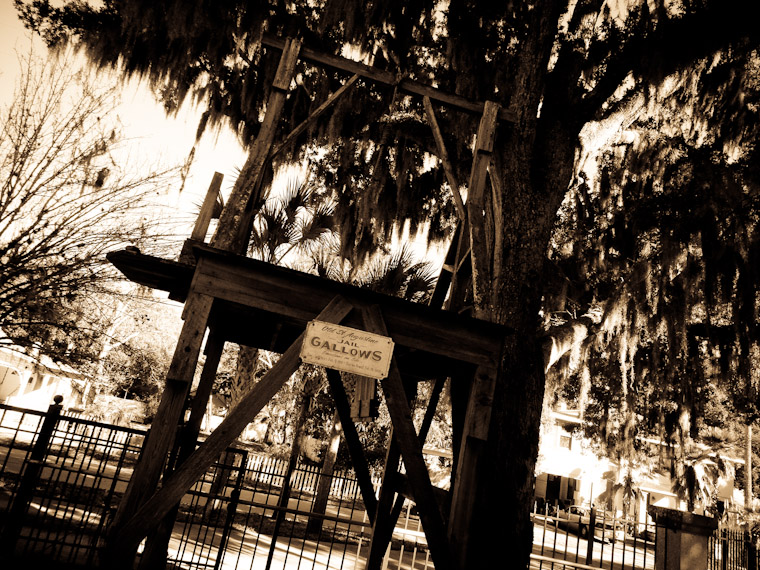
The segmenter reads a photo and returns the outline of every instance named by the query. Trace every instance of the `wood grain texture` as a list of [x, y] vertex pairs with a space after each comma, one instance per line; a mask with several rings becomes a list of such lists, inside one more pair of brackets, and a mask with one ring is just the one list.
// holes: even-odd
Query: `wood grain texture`
[[[393, 358], [388, 377], [381, 382], [393, 428], [393, 436], [400, 450], [409, 482], [436, 569], [443, 570], [452, 568], [450, 554], [442, 512], [436, 497], [422, 453], [422, 446], [414, 426], [410, 407], [397, 365]], [[362, 309], [366, 330], [383, 335], [389, 335], [378, 306], [369, 306]]]
[[168, 373], [163, 395], [149, 433], [143, 445], [140, 459], [133, 473], [124, 496], [115, 515], [111, 528], [118, 530], [121, 524], [129, 520], [140, 505], [155, 489], [167, 460], [168, 453], [173, 444], [195, 370], [213, 299], [204, 295], [194, 294], [188, 298], [186, 316]]
[[331, 394], [333, 398], [351, 460], [369, 520], [374, 520], [377, 512], [377, 502], [368, 463], [355, 425], [351, 417], [349, 400], [339, 372], [331, 369], [326, 369], [327, 376]]
[[[115, 539], [112, 549], [115, 554], [134, 552], [142, 539], [153, 530], [164, 515], [179, 502], [184, 494], [202, 475], [208, 468], [253, 419], [298, 367], [300, 363], [299, 357], [301, 337], [280, 358], [265, 376], [245, 395], [234, 409], [230, 411], [222, 422], [200, 446], [193, 452], [149, 499], [144, 503], [121, 529]], [[354, 307], [342, 297], [335, 297], [319, 315], [319, 319], [328, 322], [339, 323]]]
[[[469, 113], [482, 114], [484, 106], [482, 102], [474, 101], [458, 95], [447, 92], [411, 79], [403, 79], [399, 82], [397, 75], [390, 71], [378, 69], [362, 63], [342, 57], [318, 51], [304, 46], [301, 50], [301, 58], [306, 61], [336, 70], [359, 75], [364, 79], [389, 86], [396, 86], [403, 92], [427, 97], [440, 103]], [[265, 34], [262, 38], [262, 44], [268, 47], [283, 50], [286, 44], [286, 40], [270, 34]], [[504, 121], [512, 123], [516, 122], [516, 115], [512, 110], [500, 109], [499, 118]]]

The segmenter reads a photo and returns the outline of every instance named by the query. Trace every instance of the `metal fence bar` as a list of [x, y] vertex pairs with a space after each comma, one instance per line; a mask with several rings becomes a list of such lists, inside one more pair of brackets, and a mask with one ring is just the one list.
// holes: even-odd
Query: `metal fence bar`
[[627, 520], [617, 517], [614, 513], [603, 510], [596, 511], [595, 521], [589, 517], [584, 521], [578, 518], [571, 521], [565, 513], [550, 515], [547, 507], [543, 514], [534, 510], [533, 516], [534, 526], [534, 541], [530, 568], [539, 570], [577, 567], [608, 568], [615, 570], [654, 569], [654, 543], [650, 539], [654, 538], [654, 524]]
[[[322, 470], [299, 460], [291, 474], [291, 498], [278, 507], [275, 500], [285, 482], [286, 461], [230, 448], [227, 461], [217, 461], [183, 498], [170, 546], [170, 556], [179, 566], [191, 568], [257, 568], [273, 544], [280, 545], [271, 567], [342, 568], [362, 567], [370, 529], [353, 472], [336, 470], [330, 476], [329, 501], [324, 515], [312, 512]], [[140, 453], [144, 431], [61, 415], [51, 436], [50, 444], [18, 544], [26, 554], [40, 553], [71, 563], [86, 559], [92, 566], [97, 560], [97, 550]], [[628, 522], [599, 510], [597, 534], [590, 527], [588, 540], [563, 527], [559, 518], [534, 512], [534, 551], [530, 568], [610, 568], [614, 570], [654, 568], [654, 546], [643, 522]], [[9, 452], [0, 459], [0, 474], [7, 483], [5, 490], [17, 488], [18, 467], [28, 456], [43, 414], [0, 406], [0, 450]], [[408, 504], [384, 559], [391, 568], [419, 570], [432, 567], [420, 523], [412, 505]], [[725, 544], [726, 553], [721, 561], [746, 561], [743, 569], [749, 570], [751, 543], [731, 534], [711, 549], [719, 555]], [[273, 521], [278, 516], [282, 517], [282, 536], [272, 536]], [[613, 532], [621, 524], [628, 530], [625, 540], [617, 540]]]
[[62, 396], [56, 396], [42, 422], [30, 455], [27, 459], [19, 484], [9, 510], [9, 514], [0, 542], [3, 552], [11, 553], [15, 552], [17, 542], [22, 530], [24, 519], [32, 499], [32, 495], [39, 481], [43, 465], [43, 460], [48, 451], [51, 438], [62, 409]]

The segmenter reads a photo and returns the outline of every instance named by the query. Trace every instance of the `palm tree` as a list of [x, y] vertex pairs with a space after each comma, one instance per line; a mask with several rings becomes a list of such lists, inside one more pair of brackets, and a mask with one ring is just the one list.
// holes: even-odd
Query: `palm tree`
[[[310, 185], [307, 176], [302, 179], [291, 178], [281, 194], [270, 197], [254, 217], [248, 253], [253, 257], [277, 265], [295, 264], [298, 260], [298, 256], [322, 248], [329, 239], [334, 229], [331, 204], [325, 194], [317, 191]], [[259, 367], [259, 352], [258, 348], [241, 346], [239, 353], [235, 374], [230, 385], [228, 407], [234, 407], [246, 391], [246, 387], [254, 381]]]

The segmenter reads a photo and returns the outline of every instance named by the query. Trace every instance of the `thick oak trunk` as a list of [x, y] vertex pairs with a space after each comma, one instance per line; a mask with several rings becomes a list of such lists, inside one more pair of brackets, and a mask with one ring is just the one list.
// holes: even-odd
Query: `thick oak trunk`
[[530, 134], [528, 126], [521, 132], [503, 138], [495, 149], [494, 161], [503, 189], [501, 217], [495, 225], [503, 244], [498, 262], [491, 265], [500, 268], [500, 274], [493, 277], [494, 284], [489, 306], [476, 308], [476, 316], [512, 326], [517, 332], [506, 340], [499, 365], [488, 439], [478, 471], [480, 475], [472, 520], [475, 527], [470, 534], [478, 544], [469, 544], [467, 568], [505, 567], [504, 552], [510, 552], [510, 567], [527, 568], [532, 542], [532, 526], [530, 515], [534, 494], [534, 472], [538, 451], [538, 443], [545, 379], [539, 314], [543, 289], [542, 273], [557, 211], [571, 179], [575, 147], [571, 130], [559, 121], [535, 126], [535, 131]]

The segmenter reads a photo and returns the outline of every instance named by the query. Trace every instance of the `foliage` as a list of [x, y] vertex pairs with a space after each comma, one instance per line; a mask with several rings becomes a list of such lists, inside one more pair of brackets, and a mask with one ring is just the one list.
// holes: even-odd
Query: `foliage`
[[[588, 169], [600, 168], [597, 176], [581, 175], [564, 202], [562, 231], [557, 234], [553, 257], [564, 292], [551, 298], [547, 318], [566, 321], [569, 308], [577, 312], [597, 311], [593, 332], [560, 361], [549, 378], [575, 384], [576, 401], [586, 409], [587, 433], [601, 442], [611, 456], [632, 461], [642, 459], [635, 445], [638, 437], [656, 437], [671, 446], [681, 468], [675, 470], [676, 488], [691, 499], [704, 462], [694, 460], [694, 438], [719, 446], [736, 438], [727, 433], [716, 439], [716, 428], [736, 431], [736, 423], [757, 421], [759, 338], [757, 320], [760, 195], [755, 165], [758, 116], [757, 54], [741, 55], [726, 52], [678, 76], [681, 92], [676, 104], [661, 93], [654, 93], [647, 117], [632, 122], [617, 145], [586, 165]], [[703, 84], [720, 84], [742, 97], [742, 106], [731, 100], [720, 103], [702, 98]], [[744, 455], [735, 447], [733, 456]]]
[[117, 123], [108, 119], [117, 104], [116, 89], [113, 85], [100, 86], [86, 71], [72, 71], [73, 63], [65, 53], [42, 61], [31, 53], [21, 59], [21, 74], [12, 104], [0, 116], [0, 343], [38, 349], [59, 361], [76, 364], [96, 358], [98, 338], [107, 326], [95, 319], [95, 298], [112, 287], [116, 276], [105, 258], [106, 251], [127, 245], [142, 245], [159, 236], [147, 208], [149, 200], [168, 173], [147, 173], [136, 176], [124, 172], [117, 153], [120, 137]]
[[[468, 188], [472, 293], [464, 303], [478, 317], [511, 326], [517, 333], [504, 342], [493, 399], [490, 434], [482, 452], [469, 532], [470, 567], [496, 566], [505, 547], [515, 553], [515, 565], [526, 566], [532, 535], [529, 511], [545, 377], [539, 341], [541, 304], [549, 324], [560, 310], [586, 320], [558, 319], [570, 332], [576, 349], [598, 324], [603, 332], [596, 356], [599, 371], [620, 370], [599, 406], [618, 411], [619, 441], [630, 442], [636, 428], [638, 401], [644, 401], [653, 421], [678, 423], [680, 436], [688, 436], [703, 379], [693, 385], [689, 346], [678, 333], [690, 324], [684, 309], [695, 254], [669, 246], [685, 242], [676, 230], [689, 216], [667, 217], [672, 212], [688, 213], [692, 193], [698, 201], [710, 195], [700, 183], [705, 148], [676, 145], [675, 128], [667, 144], [636, 149], [636, 159], [592, 178], [603, 188], [587, 195], [577, 174], [615, 141], [612, 134], [636, 122], [643, 133], [652, 102], [671, 105], [662, 115], [697, 119], [681, 132], [698, 133], [748, 109], [742, 89], [759, 35], [749, 0], [652, 1], [606, 2], [599, 0], [522, 2], [418, 2], [327, 0], [323, 2], [234, 2], [191, 6], [179, 1], [110, 1], [94, 7], [84, 3], [17, 2], [30, 26], [54, 43], [71, 38], [97, 63], [147, 77], [172, 107], [190, 93], [208, 109], [208, 124], [229, 123], [247, 143], [256, 135], [278, 58], [260, 44], [264, 31], [285, 37], [301, 37], [308, 46], [332, 54], [348, 53], [398, 77], [396, 86], [361, 81], [292, 145], [279, 161], [323, 151], [317, 173], [335, 194], [342, 255], [363, 261], [407, 221], [414, 227], [429, 224], [431, 238], [448, 236], [454, 223], [451, 191], [443, 176], [421, 102], [400, 90], [404, 79], [416, 80], [472, 99], [497, 102], [511, 119], [500, 121], [489, 161], [490, 179], [482, 189]], [[565, 195], [575, 201], [581, 233], [591, 239], [589, 265], [554, 258], [554, 267], [564, 267], [568, 282], [581, 292], [576, 307], [553, 302], [564, 297], [548, 289], [546, 256]], [[288, 131], [343, 81], [338, 73], [300, 61], [280, 129]], [[456, 178], [462, 183], [469, 177], [477, 118], [450, 108], [436, 110]], [[727, 122], [728, 129], [714, 131], [714, 151], [738, 147], [755, 137], [750, 123]], [[750, 249], [732, 248], [733, 257], [721, 256], [723, 242], [705, 239], [701, 256], [719, 261], [739, 260]], [[603, 260], [621, 262], [617, 280], [591, 274]], [[666, 172], [672, 188], [682, 189], [681, 206], [668, 208], [669, 193], [659, 193]], [[712, 309], [711, 285], [729, 273], [705, 271], [705, 309]], [[650, 239], [623, 239], [648, 213], [654, 224], [640, 226]], [[583, 239], [560, 240], [562, 256], [582, 250]], [[747, 355], [752, 332], [739, 330], [736, 354]], [[703, 217], [718, 238], [725, 227], [717, 214]], [[645, 327], [650, 315], [665, 315], [654, 329]], [[729, 314], [741, 330], [744, 309]], [[585, 376], [580, 394], [588, 393], [593, 378]], [[646, 387], [637, 383], [645, 370], [652, 373]], [[493, 508], [503, 513], [497, 525], [490, 522]], [[648, 297], [633, 291], [651, 283]], [[738, 375], [746, 368], [741, 357], [735, 361]], [[726, 183], [721, 188], [736, 195], [736, 186]]]
[[125, 399], [139, 401], [145, 403], [144, 420], [149, 423], [156, 412], [181, 322], [178, 307], [154, 297], [149, 292], [140, 291], [122, 297], [117, 304], [103, 303], [103, 317], [113, 324], [100, 347], [99, 360], [90, 372], [100, 393], [113, 395]]

